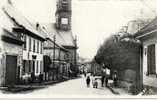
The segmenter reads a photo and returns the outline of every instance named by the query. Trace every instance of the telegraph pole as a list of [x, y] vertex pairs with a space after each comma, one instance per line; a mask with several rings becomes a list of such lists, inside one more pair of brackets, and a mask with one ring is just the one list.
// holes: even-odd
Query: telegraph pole
[[[75, 49], [74, 60], [75, 71], [77, 72], [78, 71], [77, 66], [77, 36], [75, 36], [75, 40], [74, 41], [75, 45]], [[77, 74], [76, 72], [75, 74]]]
[[[53, 50], [54, 48], [53, 53], [53, 68], [55, 68], [55, 46], [56, 42], [55, 44], [56, 40], [56, 35], [54, 35], [53, 37], [54, 43], [53, 41], [54, 45], [54, 46]], [[55, 76], [53, 73], [53, 78]], [[57, 71], [57, 70], [56, 69], [56, 71]]]
[[54, 41], [54, 45], [53, 56], [53, 67], [54, 67], [55, 55], [55, 46], [56, 42], [55, 44], [56, 40], [56, 35], [53, 36]]

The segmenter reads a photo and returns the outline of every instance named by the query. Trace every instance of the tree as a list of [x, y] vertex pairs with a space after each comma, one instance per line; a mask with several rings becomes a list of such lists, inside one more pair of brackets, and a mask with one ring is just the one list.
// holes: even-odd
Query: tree
[[[134, 39], [127, 40], [129, 41], [124, 41], [124, 39], [125, 38], [119, 37], [116, 35], [113, 36], [109, 37], [100, 47], [98, 50], [98, 51], [95, 57], [96, 62], [100, 64], [104, 63], [104, 64], [109, 66], [112, 69], [120, 70], [129, 69], [133, 69], [138, 68], [139, 63], [140, 49], [140, 44], [138, 42], [134, 41], [131, 41]], [[119, 40], [117, 39], [120, 38]], [[123, 41], [121, 41], [122, 39]]]

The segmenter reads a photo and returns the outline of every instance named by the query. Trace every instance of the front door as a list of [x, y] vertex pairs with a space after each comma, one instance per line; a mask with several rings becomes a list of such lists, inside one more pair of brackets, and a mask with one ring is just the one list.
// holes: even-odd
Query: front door
[[155, 44], [150, 45], [148, 46], [147, 57], [147, 63], [148, 75], [152, 74], [156, 74], [156, 67], [155, 63], [156, 65], [155, 58]]
[[16, 75], [17, 65], [17, 56], [7, 55], [6, 58], [6, 85], [15, 85], [17, 81]]

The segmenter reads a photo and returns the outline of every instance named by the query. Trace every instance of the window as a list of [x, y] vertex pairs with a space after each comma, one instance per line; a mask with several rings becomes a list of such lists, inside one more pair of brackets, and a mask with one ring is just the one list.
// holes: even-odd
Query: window
[[26, 49], [26, 35], [24, 35], [23, 38], [24, 43], [23, 48], [25, 51]]
[[38, 73], [38, 61], [36, 61], [36, 73]]
[[35, 38], [33, 41], [33, 52], [35, 52]]
[[41, 41], [41, 43], [40, 50], [41, 48], [40, 52], [42, 55], [43, 51], [43, 43]]
[[39, 41], [39, 52], [38, 53], [42, 52], [41, 51], [40, 47], [41, 49], [41, 41]]
[[44, 62], [40, 61], [40, 72], [43, 72], [43, 63]]
[[35, 40], [35, 52], [37, 52], [37, 42], [39, 41]]
[[39, 41], [37, 41], [37, 53], [39, 53]]
[[34, 40], [35, 39], [31, 38], [31, 51], [33, 51], [33, 44]]
[[30, 59], [29, 64], [29, 72], [31, 72], [32, 62]]
[[32, 45], [31, 41], [31, 37], [29, 37], [29, 51], [31, 51], [31, 43]]
[[62, 18], [61, 21], [62, 24], [67, 25], [68, 23], [68, 18]]
[[38, 73], [40, 73], [40, 68], [41, 70], [40, 65], [40, 61], [38, 61]]
[[23, 60], [23, 72], [25, 72], [26, 62], [27, 61]]
[[31, 70], [31, 60], [29, 60], [28, 72], [32, 71]]

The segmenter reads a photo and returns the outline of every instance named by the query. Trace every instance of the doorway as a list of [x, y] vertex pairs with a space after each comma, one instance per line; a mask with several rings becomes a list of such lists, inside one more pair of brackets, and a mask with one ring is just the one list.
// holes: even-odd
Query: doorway
[[147, 63], [148, 75], [152, 74], [156, 74], [156, 67], [155, 63], [156, 65], [155, 58], [155, 44], [150, 45], [148, 46], [147, 55]]
[[17, 67], [17, 56], [9, 55], [7, 55], [6, 58], [6, 85], [15, 85], [17, 81], [16, 75]]

